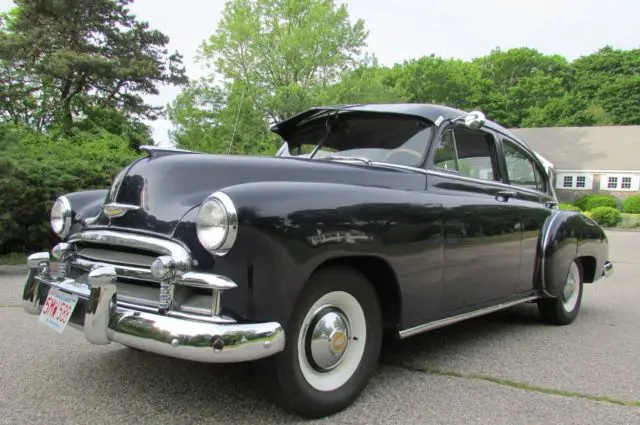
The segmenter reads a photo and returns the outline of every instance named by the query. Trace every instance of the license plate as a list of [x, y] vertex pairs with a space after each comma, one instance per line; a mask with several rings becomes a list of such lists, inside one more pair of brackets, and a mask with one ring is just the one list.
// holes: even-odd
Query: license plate
[[44, 303], [42, 310], [39, 316], [39, 323], [43, 324], [59, 333], [63, 332], [70, 318], [78, 300], [78, 296], [73, 294], [69, 294], [53, 288], [49, 292], [47, 298]]

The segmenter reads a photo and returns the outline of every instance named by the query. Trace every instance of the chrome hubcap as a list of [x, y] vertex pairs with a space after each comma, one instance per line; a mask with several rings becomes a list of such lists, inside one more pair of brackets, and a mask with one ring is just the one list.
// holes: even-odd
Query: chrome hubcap
[[348, 349], [351, 336], [350, 324], [346, 315], [339, 309], [333, 306], [324, 306], [315, 312], [311, 321], [307, 329], [307, 334], [305, 338], [305, 348], [306, 356], [309, 361], [310, 366], [318, 372], [325, 372], [333, 369], [339, 365]]

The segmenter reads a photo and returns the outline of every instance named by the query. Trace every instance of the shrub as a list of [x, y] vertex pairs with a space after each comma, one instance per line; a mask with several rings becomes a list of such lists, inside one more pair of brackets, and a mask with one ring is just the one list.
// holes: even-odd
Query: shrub
[[606, 206], [602, 206], [594, 208], [590, 212], [590, 217], [599, 224], [603, 226], [612, 227], [617, 225], [621, 218], [621, 213], [618, 209]]
[[623, 203], [623, 211], [626, 213], [636, 214], [640, 214], [640, 195], [635, 195], [633, 196], [627, 197]]
[[561, 210], [576, 211], [580, 211], [582, 210], [578, 207], [574, 205], [567, 203], [560, 203], [559, 208]]
[[81, 133], [67, 139], [55, 139], [47, 135], [13, 128], [2, 127], [0, 131], [0, 146], [4, 147], [0, 161], [0, 254], [12, 252], [28, 252], [49, 248], [55, 239], [49, 227], [49, 212], [52, 204], [57, 197], [65, 193], [82, 190], [98, 188], [108, 188], [115, 173], [137, 156], [137, 152], [130, 149], [128, 141], [118, 136], [109, 133], [95, 134]]
[[615, 197], [611, 195], [603, 194], [592, 194], [590, 195], [586, 195], [581, 197], [574, 202], [574, 205], [578, 207], [584, 211], [589, 211], [599, 207], [604, 207], [604, 206], [618, 209], [619, 204], [619, 200]]

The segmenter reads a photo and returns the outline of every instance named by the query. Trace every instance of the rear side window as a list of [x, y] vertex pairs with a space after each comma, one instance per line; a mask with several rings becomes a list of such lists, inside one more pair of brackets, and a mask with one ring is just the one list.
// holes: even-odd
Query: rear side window
[[438, 143], [434, 157], [435, 166], [442, 170], [453, 172], [461, 176], [493, 181], [499, 180], [493, 154], [495, 146], [495, 141], [491, 135], [485, 132], [460, 128], [446, 129]]
[[503, 148], [509, 181], [511, 185], [528, 189], [535, 190], [546, 193], [546, 186], [544, 178], [544, 174], [537, 165], [533, 158], [525, 151], [514, 142], [508, 139], [502, 138]]

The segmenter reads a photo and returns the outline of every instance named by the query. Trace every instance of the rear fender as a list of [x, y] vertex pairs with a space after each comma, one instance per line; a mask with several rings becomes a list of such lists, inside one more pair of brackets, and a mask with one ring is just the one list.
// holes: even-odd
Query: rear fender
[[607, 239], [603, 229], [595, 222], [580, 212], [560, 210], [551, 215], [545, 223], [544, 230], [541, 236], [540, 261], [540, 273], [539, 284], [543, 294], [549, 297], [556, 297], [561, 295], [571, 262], [580, 257], [584, 256], [595, 257], [596, 263], [595, 277], [601, 274], [608, 251]]

